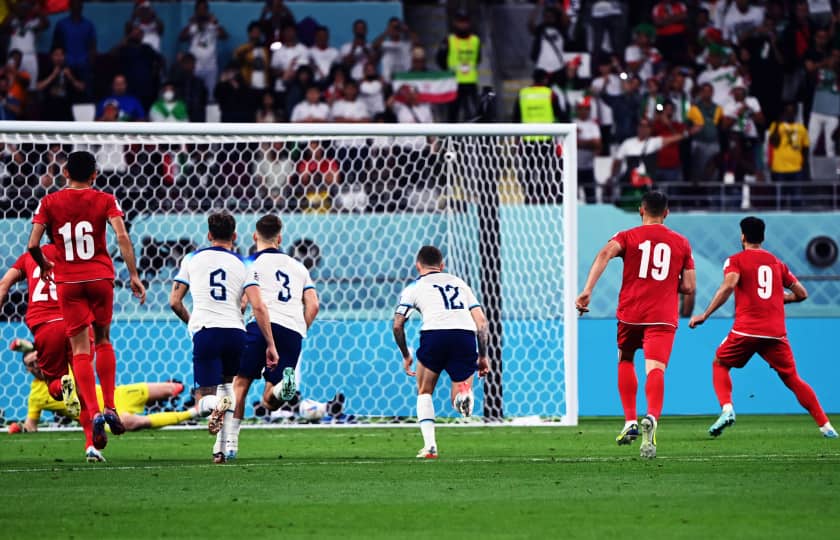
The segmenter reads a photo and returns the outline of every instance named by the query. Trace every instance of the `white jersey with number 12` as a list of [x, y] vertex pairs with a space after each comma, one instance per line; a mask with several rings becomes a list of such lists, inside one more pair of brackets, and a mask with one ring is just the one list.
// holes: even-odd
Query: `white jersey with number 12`
[[460, 329], [476, 332], [476, 326], [470, 312], [474, 308], [480, 306], [472, 290], [463, 280], [449, 273], [435, 272], [420, 277], [405, 289], [401, 295], [397, 313], [408, 317], [414, 308], [421, 313], [423, 319], [422, 330], [447, 330]]

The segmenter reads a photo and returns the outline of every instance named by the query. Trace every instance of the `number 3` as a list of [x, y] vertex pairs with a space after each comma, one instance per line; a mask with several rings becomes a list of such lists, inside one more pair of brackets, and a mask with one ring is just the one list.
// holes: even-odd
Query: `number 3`
[[773, 288], [773, 275], [771, 267], [766, 265], [762, 265], [758, 267], [757, 281], [758, 279], [758, 287], [757, 291], [760, 298], [766, 300], [772, 296]]

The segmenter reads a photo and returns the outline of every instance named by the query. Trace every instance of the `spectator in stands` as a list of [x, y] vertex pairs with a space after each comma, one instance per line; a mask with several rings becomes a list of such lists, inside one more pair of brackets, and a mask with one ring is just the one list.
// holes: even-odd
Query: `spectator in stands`
[[287, 87], [295, 77], [298, 68], [309, 64], [309, 51], [306, 46], [298, 42], [296, 27], [287, 25], [282, 31], [282, 41], [279, 47], [272, 47], [271, 64], [271, 70], [274, 83], [273, 87], [275, 94], [284, 100]]
[[365, 66], [364, 71], [364, 79], [359, 82], [359, 98], [364, 104], [368, 112], [368, 116], [372, 118], [378, 114], [384, 113], [385, 109], [385, 83], [377, 72], [376, 65], [369, 61]]
[[386, 30], [372, 42], [372, 50], [381, 61], [381, 76], [384, 81], [390, 82], [394, 73], [405, 72], [410, 68], [412, 47], [417, 43], [417, 37], [402, 20], [393, 16], [388, 22]]
[[653, 8], [652, 16], [656, 31], [656, 47], [673, 66], [687, 63], [688, 42], [687, 37], [687, 29], [688, 11], [684, 3], [676, 0], [661, 0]]
[[134, 96], [127, 93], [127, 84], [126, 79], [121, 73], [114, 77], [112, 84], [112, 91], [111, 95], [100, 103], [97, 109], [96, 117], [99, 119], [105, 114], [106, 105], [112, 105], [116, 101], [118, 110], [117, 116], [117, 120], [124, 121], [141, 121], [146, 120], [146, 113], [139, 100]]
[[813, 100], [811, 113], [808, 125], [808, 131], [813, 142], [812, 148], [817, 149], [821, 137], [823, 141], [826, 156], [831, 157], [836, 156], [835, 148], [838, 131], [838, 122], [840, 118], [840, 54], [840, 50], [836, 49], [827, 67], [820, 68], [817, 73], [817, 80]]
[[[530, 58], [535, 64], [535, 69], [540, 69], [548, 73], [551, 81], [556, 83], [562, 76], [566, 60], [564, 56], [564, 39], [565, 29], [568, 25], [568, 20], [562, 10], [552, 5], [545, 7], [545, 0], [539, 0], [530, 14], [528, 20], [528, 30], [533, 36]], [[541, 21], [537, 25], [537, 17], [541, 12]]]
[[158, 93], [160, 72], [163, 65], [163, 59], [153, 48], [143, 42], [143, 30], [138, 26], [132, 26], [123, 40], [112, 52], [117, 59], [128, 86], [128, 92], [138, 98], [142, 106], [147, 110], [154, 101]]
[[221, 115], [220, 122], [254, 122], [257, 108], [254, 95], [244, 80], [238, 66], [231, 64], [224, 70], [214, 91], [215, 97], [219, 105]]
[[645, 88], [642, 94], [642, 106], [641, 115], [646, 118], [653, 121], [657, 112], [657, 106], [661, 106], [663, 102], [663, 98], [660, 86], [660, 80], [654, 76], [645, 81]]
[[478, 66], [481, 60], [481, 47], [480, 38], [471, 30], [471, 23], [468, 12], [460, 9], [455, 15], [453, 22], [453, 31], [441, 45], [437, 55], [437, 62], [442, 69], [454, 72], [458, 85], [457, 98], [449, 105], [448, 122], [455, 122], [472, 119], [478, 114]]
[[208, 100], [208, 91], [202, 79], [198, 78], [195, 74], [195, 69], [196, 61], [195, 56], [190, 53], [186, 53], [181, 56], [173, 70], [172, 80], [179, 94], [186, 105], [188, 116], [190, 122], [205, 122], [206, 118], [206, 108]]
[[269, 50], [264, 44], [261, 24], [255, 20], [248, 24], [248, 42], [238, 47], [233, 54], [233, 58], [239, 65], [243, 80], [258, 94], [263, 94], [269, 83], [269, 65], [270, 61]]
[[751, 92], [758, 100], [766, 116], [774, 119], [781, 113], [782, 103], [782, 91], [785, 71], [784, 58], [776, 36], [775, 23], [771, 16], [770, 9], [761, 25], [748, 36], [741, 40], [738, 53], [741, 64], [751, 76], [750, 87]]
[[[623, 33], [625, 28], [624, 23], [625, 15], [623, 11], [624, 7], [623, 2], [616, 0], [599, 0], [591, 3], [590, 19], [592, 44], [589, 50], [593, 51], [596, 63], [600, 62], [605, 51], [614, 54], [618, 53], [625, 44]], [[605, 50], [604, 45], [605, 37], [608, 44]]]
[[288, 199], [292, 189], [292, 179], [296, 170], [296, 165], [290, 158], [290, 154], [286, 144], [281, 141], [263, 145], [257, 162], [255, 172], [257, 178], [271, 202], [274, 209], [285, 209], [289, 207]]
[[342, 98], [333, 102], [330, 108], [330, 121], [340, 123], [353, 123], [370, 122], [371, 117], [364, 103], [358, 99], [359, 90], [357, 82], [351, 79], [347, 81], [344, 87], [344, 94]]
[[349, 77], [343, 65], [335, 65], [330, 78], [330, 82], [325, 92], [324, 96], [327, 102], [331, 103], [343, 96], [343, 89], [345, 84]]
[[30, 75], [29, 89], [34, 89], [39, 77], [39, 71], [38, 56], [35, 42], [38, 33], [42, 32], [49, 27], [49, 22], [37, 2], [20, 1], [10, 5], [11, 13], [0, 27], [0, 31], [9, 38], [8, 45], [8, 51], [16, 50], [20, 51], [22, 56], [18, 69]]
[[285, 4], [283, 0], [270, 0], [265, 3], [260, 17], [263, 33], [268, 44], [281, 41], [283, 29], [288, 26], [295, 26], [296, 22], [295, 18], [291, 11]]
[[811, 111], [813, 96], [816, 88], [820, 70], [832, 66], [833, 58], [837, 53], [832, 51], [830, 44], [830, 39], [828, 30], [822, 28], [815, 31], [812, 43], [807, 50], [805, 54], [805, 78], [799, 96], [799, 100], [803, 102], [803, 118], [808, 121]]
[[340, 167], [338, 161], [327, 157], [324, 147], [318, 140], [312, 140], [304, 150], [296, 167], [298, 182], [294, 192], [298, 202], [298, 209], [308, 213], [326, 213], [331, 209], [332, 197], [338, 191], [340, 183]]
[[724, 117], [722, 123], [722, 127], [728, 135], [729, 142], [728, 149], [728, 157], [726, 165], [725, 182], [733, 177], [739, 181], [743, 181], [744, 175], [755, 175], [758, 179], [763, 176], [762, 171], [757, 166], [757, 152], [760, 148], [759, 141], [759, 130], [764, 124], [764, 118], [759, 102], [752, 96], [747, 96], [747, 89], [743, 79], [739, 78], [733, 83], [732, 98], [723, 108]]
[[711, 83], [703, 83], [699, 89], [698, 98], [689, 111], [687, 118], [689, 124], [695, 129], [699, 127], [692, 140], [691, 151], [691, 181], [696, 182], [714, 181], [717, 177], [717, 162], [720, 151], [719, 134], [718, 130], [721, 122], [723, 113], [721, 107], [714, 103], [713, 98], [714, 91]]
[[84, 84], [86, 93], [92, 92], [93, 78], [93, 66], [96, 54], [97, 40], [96, 30], [92, 22], [82, 16], [83, 0], [70, 0], [70, 15], [59, 21], [56, 25], [53, 37], [53, 47], [59, 46], [65, 51], [66, 63], [79, 77]]
[[594, 164], [594, 159], [600, 152], [602, 143], [601, 138], [600, 127], [590, 118], [592, 98], [587, 96], [578, 102], [576, 106], [576, 117], [575, 124], [577, 128], [578, 162], [578, 182], [584, 193], [584, 198], [587, 203], [596, 202]]
[[131, 32], [133, 28], [138, 28], [142, 33], [142, 42], [150, 47], [159, 54], [161, 53], [161, 38], [164, 31], [164, 24], [153, 9], [149, 0], [141, 0], [136, 3], [131, 17], [126, 24], [125, 34], [127, 35]]
[[372, 47], [367, 43], [367, 24], [363, 19], [359, 19], [353, 22], [353, 40], [347, 43], [343, 44], [339, 50], [342, 64], [348, 72], [350, 77], [359, 80], [363, 75], [364, 64], [374, 58]]
[[330, 109], [329, 105], [320, 101], [321, 93], [318, 87], [313, 84], [306, 91], [305, 96], [305, 100], [297, 104], [292, 111], [290, 121], [295, 123], [302, 122], [308, 123], [319, 122], [325, 122], [329, 119]]
[[70, 67], [66, 66], [64, 49], [58, 45], [52, 49], [50, 56], [50, 63], [36, 87], [41, 96], [41, 108], [40, 113], [41, 119], [51, 121], [73, 121], [72, 105], [76, 96], [84, 94], [85, 84], [77, 74]]
[[[620, 82], [621, 93], [613, 95], [603, 89], [597, 96], [611, 108], [612, 116], [614, 123], [614, 132], [610, 141], [619, 144], [637, 134], [637, 127], [640, 119], [643, 99], [641, 91], [641, 82], [638, 76], [630, 74], [623, 73]], [[602, 138], [604, 133], [602, 129]]]
[[[659, 182], [678, 182], [683, 180], [683, 166], [680, 153], [680, 147], [677, 143], [662, 147], [657, 154], [655, 180]], [[675, 119], [676, 106], [671, 100], [666, 100], [657, 107], [657, 114], [652, 127], [652, 135], [664, 138], [685, 133], [687, 126]]]
[[309, 53], [310, 63], [313, 69], [316, 83], [324, 84], [329, 78], [333, 66], [340, 60], [339, 53], [337, 49], [329, 45], [329, 31], [327, 27], [323, 26], [318, 26], [315, 32], [315, 41], [313, 46], [309, 48]]
[[108, 98], [103, 101], [101, 105], [101, 112], [96, 117], [96, 121], [109, 122], [115, 122], [120, 121], [120, 103], [116, 99]]
[[418, 45], [413, 48], [411, 58], [410, 72], [424, 72], [428, 71], [426, 55], [425, 49], [421, 46]]
[[784, 107], [782, 115], [779, 121], [771, 123], [768, 133], [768, 140], [771, 150], [771, 159], [770, 163], [771, 177], [774, 182], [799, 181], [805, 180], [803, 172], [810, 144], [808, 131], [801, 122], [796, 121], [797, 107], [795, 103], [787, 103]]
[[691, 106], [691, 90], [693, 87], [693, 81], [685, 76], [689, 72], [684, 68], [674, 68], [671, 72], [666, 82], [666, 88], [663, 94], [663, 99], [672, 101], [675, 107], [674, 120], [685, 124], [688, 112]]
[[655, 29], [651, 24], [644, 23], [636, 26], [633, 32], [634, 38], [634, 42], [625, 49], [624, 59], [628, 71], [639, 75], [641, 79], [646, 81], [654, 76], [662, 59], [660, 52], [651, 45], [656, 33]]
[[[605, 148], [609, 149], [610, 145], [622, 142], [614, 132], [614, 116], [609, 100], [622, 94], [622, 81], [626, 80], [629, 75], [622, 71], [620, 75], [615, 72], [620, 66], [617, 57], [612, 56], [600, 55], [597, 66], [598, 74], [592, 81], [588, 91], [596, 98], [593, 102], [594, 108], [593, 115], [597, 119], [601, 132], [601, 139]], [[635, 133], [635, 124], [624, 136], [629, 137]]]
[[9, 83], [9, 94], [17, 99], [24, 112], [26, 109], [31, 78], [30, 74], [20, 69], [22, 58], [22, 54], [18, 49], [14, 49], [9, 52], [7, 61], [5, 67], [6, 76]]
[[285, 93], [284, 110], [287, 117], [289, 111], [293, 111], [297, 104], [305, 99], [306, 90], [315, 83], [312, 70], [308, 63], [298, 67], [292, 80], [287, 83], [287, 89]]
[[724, 106], [731, 96], [732, 84], [737, 78], [737, 69], [731, 62], [731, 60], [725, 48], [716, 44], [711, 44], [708, 48], [708, 56], [707, 60], [708, 64], [705, 70], [698, 75], [697, 82], [698, 86], [707, 82], [713, 86], [713, 101], [720, 106]]
[[737, 44], [751, 36], [754, 31], [761, 25], [764, 19], [764, 7], [752, 6], [750, 0], [735, 0], [724, 13], [722, 22], [723, 38], [728, 43]]
[[274, 98], [272, 92], [264, 92], [262, 96], [260, 108], [256, 111], [256, 123], [275, 123], [279, 121], [280, 117], [276, 108]]
[[20, 102], [13, 96], [9, 95], [9, 86], [8, 79], [4, 71], [0, 71], [0, 120], [17, 120], [20, 116], [22, 112], [22, 108]]
[[185, 122], [189, 121], [186, 105], [182, 100], [177, 99], [175, 85], [171, 82], [165, 82], [162, 86], [160, 93], [160, 98], [153, 103], [149, 113], [150, 120], [153, 122]]
[[179, 36], [180, 41], [190, 41], [189, 51], [195, 58], [195, 75], [203, 81], [209, 93], [216, 87], [218, 76], [217, 41], [227, 39], [228, 34], [225, 28], [220, 24], [215, 16], [210, 12], [208, 0], [196, 0], [194, 12], [188, 23], [182, 30]]

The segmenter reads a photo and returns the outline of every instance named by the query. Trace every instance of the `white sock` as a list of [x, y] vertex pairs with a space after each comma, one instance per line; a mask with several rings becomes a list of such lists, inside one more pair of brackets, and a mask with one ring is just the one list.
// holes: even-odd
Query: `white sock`
[[733, 406], [731, 403], [727, 403], [722, 406], [722, 411], [723, 413], [734, 412]]
[[241, 424], [241, 419], [230, 417], [232, 418], [227, 418], [223, 427], [228, 431], [226, 438], [225, 436], [226, 444], [226, 451], [238, 451], [238, 440]]
[[218, 402], [219, 396], [217, 395], [207, 395], [200, 399], [196, 406], [197, 412], [199, 416], [206, 417], [214, 410]]
[[833, 427], [830, 422], [826, 422], [824, 425], [819, 428], [822, 433], [825, 433], [829, 431], [836, 431]]
[[634, 424], [635, 424], [639, 423], [635, 420], [626, 420], [625, 422], [624, 429], [628, 428], [629, 427]]
[[278, 384], [274, 385], [272, 389], [272, 394], [277, 400], [281, 400], [282, 402], [281, 391], [281, 386], [278, 382]]
[[437, 447], [435, 437], [435, 412], [431, 394], [419, 394], [417, 400], [417, 414], [424, 442], [424, 448], [428, 449]]
[[216, 440], [213, 447], [213, 454], [224, 453], [225, 451], [225, 442], [223, 436], [223, 431], [219, 431], [216, 436]]

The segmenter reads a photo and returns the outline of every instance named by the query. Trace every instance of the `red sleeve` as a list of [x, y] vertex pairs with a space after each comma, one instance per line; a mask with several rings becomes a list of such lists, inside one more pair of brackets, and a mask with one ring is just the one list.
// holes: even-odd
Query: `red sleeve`
[[783, 272], [782, 278], [784, 287], [788, 288], [798, 281], [796, 277], [789, 269], [787, 265], [782, 264]]
[[47, 225], [49, 222], [48, 211], [48, 207], [46, 197], [39, 202], [39, 203], [33, 216], [32, 222], [44, 225]]
[[616, 242], [622, 247], [622, 251], [626, 251], [627, 237], [626, 231], [620, 231], [613, 236], [611, 240]]
[[741, 274], [740, 268], [738, 264], [738, 257], [733, 256], [726, 259], [724, 263], [723, 270], [724, 274], [732, 273], [736, 273]]
[[116, 199], [113, 195], [109, 195], [107, 204], [106, 208], [107, 218], [109, 219], [115, 217], [123, 217], [124, 215], [119, 204]]
[[26, 275], [25, 261], [28, 254], [25, 253], [18, 258], [12, 266], [12, 268], [16, 269], [22, 273], [22, 274]]

